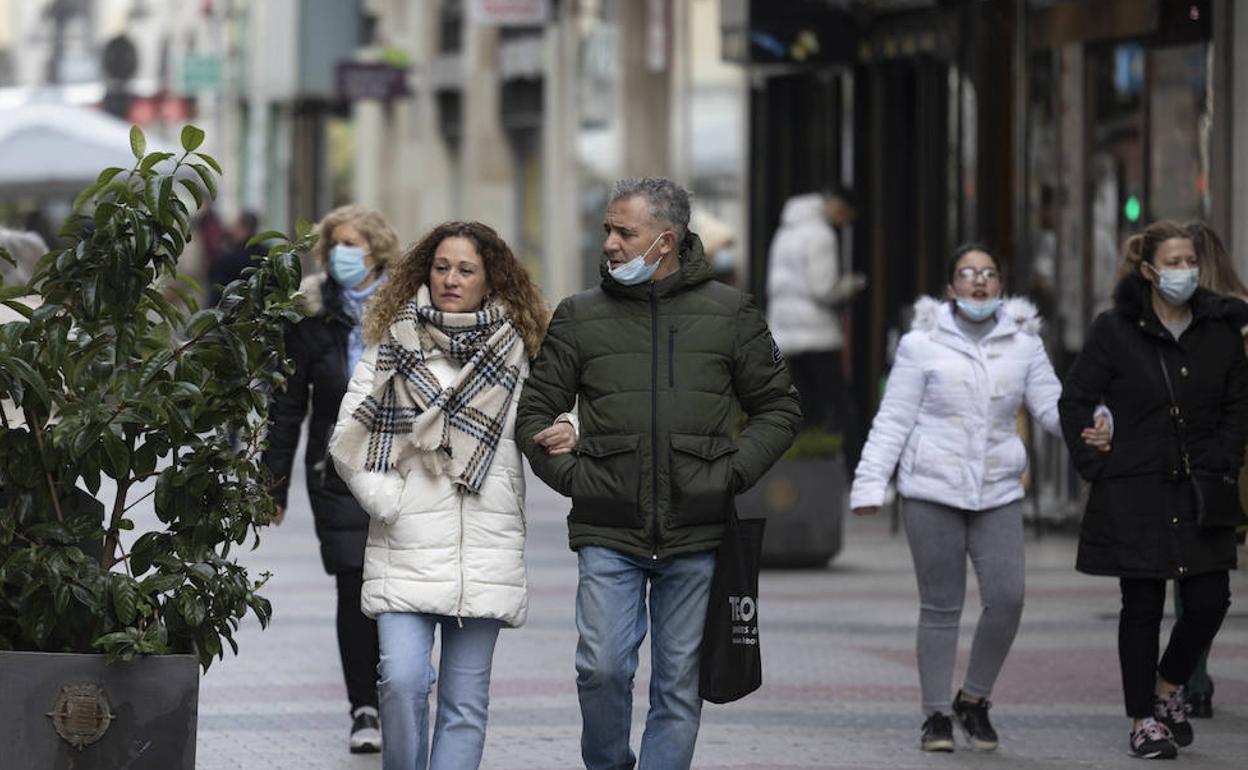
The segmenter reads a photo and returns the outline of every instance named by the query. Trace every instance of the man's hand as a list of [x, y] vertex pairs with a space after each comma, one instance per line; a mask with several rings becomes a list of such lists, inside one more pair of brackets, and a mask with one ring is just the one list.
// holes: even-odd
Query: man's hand
[[857, 516], [872, 515], [879, 513], [880, 509], [880, 506], [865, 506], [852, 509], [852, 513]]
[[577, 432], [571, 424], [565, 421], [556, 421], [549, 427], [536, 434], [533, 439], [534, 443], [542, 446], [548, 454], [553, 456], [570, 453], [576, 447], [577, 441]]
[[1111, 439], [1111, 434], [1108, 421], [1103, 417], [1096, 417], [1093, 427], [1083, 429], [1081, 436], [1087, 445], [1092, 447], [1103, 453], [1107, 453], [1112, 450]]
[[285, 511], [285, 507], [277, 504], [276, 511], [271, 521], [271, 525], [281, 525], [284, 519]]

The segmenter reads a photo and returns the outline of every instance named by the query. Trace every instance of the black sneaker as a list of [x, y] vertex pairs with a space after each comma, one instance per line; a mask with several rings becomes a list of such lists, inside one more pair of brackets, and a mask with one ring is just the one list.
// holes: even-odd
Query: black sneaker
[[954, 746], [952, 724], [951, 719], [940, 712], [936, 712], [927, 718], [922, 727], [921, 740], [921, 747], [923, 751], [940, 752], [953, 752]]
[[986, 751], [995, 750], [998, 746], [998, 737], [989, 720], [988, 713], [991, 704], [986, 698], [974, 703], [963, 700], [961, 690], [952, 703], [952, 711], [972, 748], [979, 751]]
[[1151, 759], [1174, 759], [1177, 755], [1177, 747], [1169, 730], [1165, 725], [1153, 718], [1146, 718], [1141, 721], [1139, 725], [1132, 730], [1129, 736], [1129, 752], [1133, 757]]
[[1164, 697], [1154, 696], [1153, 705], [1155, 718], [1167, 727], [1172, 734], [1174, 742], [1180, 747], [1186, 747], [1194, 741], [1194, 732], [1191, 724], [1188, 720], [1184, 697], [1184, 687], [1179, 687]]
[[350, 752], [354, 754], [365, 753], [377, 753], [381, 751], [382, 739], [377, 709], [371, 706], [362, 706], [357, 708], [352, 712], [353, 722], [349, 741]]
[[1208, 692], [1190, 692], [1185, 686], [1185, 703], [1188, 719], [1207, 719], [1213, 717], [1212, 697], [1213, 693], [1213, 684], [1210, 680]]

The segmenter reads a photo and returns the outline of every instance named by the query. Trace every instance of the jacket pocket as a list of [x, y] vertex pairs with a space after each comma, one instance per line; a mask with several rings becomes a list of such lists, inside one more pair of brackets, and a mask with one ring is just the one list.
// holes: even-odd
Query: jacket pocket
[[639, 528], [643, 525], [639, 504], [639, 493], [641, 465], [638, 451], [639, 435], [634, 434], [582, 436], [577, 447], [577, 461], [572, 471], [571, 487], [572, 509], [569, 517], [571, 521], [597, 526]]
[[671, 454], [670, 482], [672, 506], [669, 522], [671, 527], [680, 527], [725, 522], [734, 504], [732, 485], [732, 454], [738, 450], [731, 439], [723, 436], [670, 434]]
[[916, 446], [911, 472], [914, 476], [935, 480], [954, 487], [961, 487], [964, 483], [964, 478], [961, 456], [956, 452], [936, 446], [931, 436], [921, 436]]
[[1003, 440], [999, 440], [994, 444], [990, 444], [986, 460], [984, 478], [985, 483], [990, 483], [1008, 481], [1021, 481], [1023, 475], [1027, 469], [1027, 456], [1026, 449], [1021, 440], [1014, 434]]

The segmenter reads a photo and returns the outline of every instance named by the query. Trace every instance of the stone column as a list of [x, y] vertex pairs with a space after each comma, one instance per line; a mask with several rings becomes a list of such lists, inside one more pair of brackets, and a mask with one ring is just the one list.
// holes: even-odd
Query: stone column
[[583, 288], [587, 282], [582, 274], [579, 246], [581, 239], [577, 206], [579, 191], [576, 147], [580, 117], [576, 99], [577, 87], [577, 15], [563, 3], [559, 10], [560, 17], [547, 27], [545, 38], [546, 47], [543, 104], [542, 150], [545, 236], [543, 243], [542, 287], [552, 307], [562, 298]]
[[616, 112], [621, 130], [622, 173], [627, 176], [671, 176], [671, 104], [672, 14], [669, 0], [639, 0], [616, 3], [619, 43], [617, 51], [619, 75]]
[[510, 241], [515, 238], [514, 225], [513, 179], [515, 173], [509, 145], [500, 121], [498, 59], [498, 29], [490, 27], [478, 26], [467, 23], [464, 49], [462, 183], [462, 217], [470, 219], [477, 219], [495, 228], [504, 239]]

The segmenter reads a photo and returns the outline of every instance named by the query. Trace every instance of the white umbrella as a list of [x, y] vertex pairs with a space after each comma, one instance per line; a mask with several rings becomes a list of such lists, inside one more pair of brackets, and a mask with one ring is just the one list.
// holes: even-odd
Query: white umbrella
[[[129, 142], [129, 124], [101, 111], [62, 104], [33, 103], [0, 111], [0, 198], [75, 196], [83, 187], [94, 181], [100, 171], [109, 166], [130, 167], [135, 161]], [[167, 149], [148, 139], [148, 151]]]

